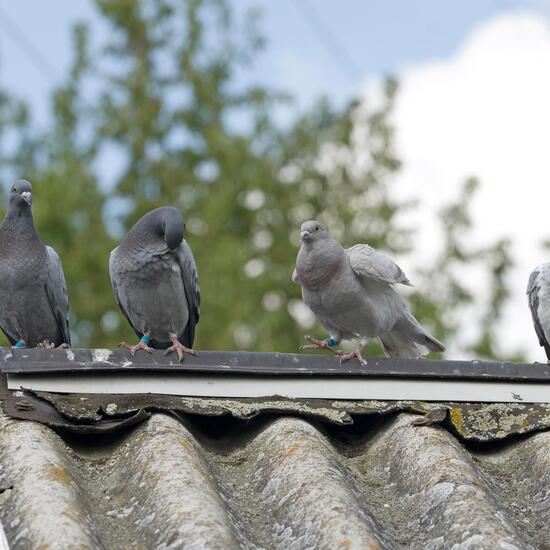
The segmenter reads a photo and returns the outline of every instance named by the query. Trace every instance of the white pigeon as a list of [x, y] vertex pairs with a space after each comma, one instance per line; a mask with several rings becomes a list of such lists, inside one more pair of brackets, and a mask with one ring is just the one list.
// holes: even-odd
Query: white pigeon
[[541, 347], [544, 347], [547, 357], [550, 363], [550, 263], [546, 263], [537, 267], [530, 275], [527, 290], [528, 302], [537, 336]]
[[411, 313], [404, 299], [391, 286], [397, 283], [412, 286], [404, 273], [390, 257], [365, 244], [358, 244], [345, 250], [318, 221], [312, 220], [301, 224], [301, 245], [292, 279], [301, 286], [303, 299], [329, 333], [330, 339], [321, 341], [306, 337], [311, 342], [302, 348], [322, 348], [332, 350], [343, 339], [359, 339], [359, 347], [351, 353], [337, 352], [343, 362], [356, 356], [362, 364], [367, 364], [361, 354], [364, 347], [372, 339], [378, 337], [387, 356], [417, 358], [431, 351], [444, 352], [446, 347], [424, 330]]

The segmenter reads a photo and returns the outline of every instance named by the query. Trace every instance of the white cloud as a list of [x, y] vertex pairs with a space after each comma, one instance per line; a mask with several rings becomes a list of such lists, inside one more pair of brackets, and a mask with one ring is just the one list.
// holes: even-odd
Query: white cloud
[[[420, 257], [429, 257], [433, 252], [433, 212], [455, 196], [463, 180], [473, 174], [481, 179], [481, 188], [473, 205], [476, 243], [490, 241], [500, 236], [510, 236], [513, 241], [513, 253], [517, 263], [509, 282], [514, 292], [499, 334], [503, 350], [512, 351], [523, 347], [532, 359], [544, 360], [544, 352], [538, 346], [526, 304], [525, 289], [529, 274], [535, 266], [550, 259], [550, 253], [545, 254], [540, 245], [541, 241], [550, 237], [550, 25], [542, 16], [517, 12], [492, 19], [472, 31], [452, 58], [434, 61], [406, 69], [402, 72], [394, 119], [397, 131], [397, 149], [405, 165], [396, 187], [402, 197], [413, 197], [420, 200], [422, 207], [414, 213], [416, 224], [422, 228], [419, 238]], [[480, 284], [473, 272], [468, 278], [476, 285]]]

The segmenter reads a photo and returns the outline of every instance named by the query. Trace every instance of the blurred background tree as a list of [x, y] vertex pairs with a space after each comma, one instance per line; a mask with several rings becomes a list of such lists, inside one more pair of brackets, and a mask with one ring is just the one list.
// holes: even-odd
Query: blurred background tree
[[[182, 210], [187, 223], [187, 238], [193, 248], [201, 281], [202, 305], [196, 348], [296, 351], [306, 330], [322, 334], [290, 278], [299, 242], [299, 225], [308, 218], [319, 217], [345, 246], [362, 241], [394, 253], [414, 256], [414, 232], [400, 223], [398, 214], [415, 205], [397, 202], [392, 191], [392, 178], [401, 166], [394, 144], [391, 113], [398, 83], [388, 79], [381, 100], [368, 105], [357, 101], [338, 111], [325, 98], [290, 123], [280, 124], [277, 115], [280, 105], [292, 100], [283, 91], [240, 85], [238, 76], [253, 62], [264, 43], [256, 28], [257, 13], [249, 13], [245, 21], [237, 21], [227, 0], [96, 0], [97, 11], [110, 23], [109, 41], [91, 50], [88, 28], [79, 24], [74, 30], [74, 62], [69, 74], [52, 99], [53, 125], [44, 132], [35, 128], [25, 106], [10, 97], [8, 91], [0, 92], [0, 153], [2, 179], [7, 188], [15, 178], [26, 177], [36, 185], [34, 212], [40, 235], [61, 254], [68, 283], [74, 345], [109, 347], [134, 336], [120, 314], [111, 291], [107, 267], [110, 250], [140, 216], [159, 205], [173, 204]], [[486, 303], [475, 313], [483, 319], [483, 331], [462, 347], [489, 358], [497, 353], [492, 331], [506, 298], [505, 276], [511, 264], [505, 240], [485, 249], [467, 248], [460, 241], [471, 224], [467, 209], [477, 184], [466, 182], [463, 196], [441, 214], [444, 247], [433, 266], [416, 266], [418, 291], [409, 296], [415, 313], [443, 342], [456, 338], [461, 314], [473, 301], [458, 275], [460, 268], [478, 261], [491, 283]], [[381, 353], [375, 345], [368, 352]]]

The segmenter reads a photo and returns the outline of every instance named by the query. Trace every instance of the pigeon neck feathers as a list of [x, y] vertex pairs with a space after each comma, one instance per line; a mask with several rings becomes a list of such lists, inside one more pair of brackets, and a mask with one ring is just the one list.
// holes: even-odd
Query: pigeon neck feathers
[[1, 226], [1, 232], [5, 235], [17, 235], [18, 242], [25, 241], [28, 243], [33, 242], [41, 243], [36, 230], [30, 206], [21, 206], [10, 204], [7, 211], [5, 218]]
[[22, 205], [18, 203], [10, 202], [6, 214], [6, 219], [28, 219], [33, 220], [32, 211], [30, 205]]
[[303, 242], [298, 255], [296, 267], [297, 273], [302, 286], [312, 289], [319, 289], [336, 274], [341, 269], [346, 265], [346, 254], [344, 249], [334, 238], [330, 237], [325, 239], [312, 242]]
[[171, 250], [176, 250], [183, 240], [184, 230], [184, 224], [181, 215], [177, 209], [172, 207], [162, 207], [154, 210], [143, 216], [132, 228], [128, 233], [125, 240], [127, 245], [133, 248], [155, 243], [163, 242]]

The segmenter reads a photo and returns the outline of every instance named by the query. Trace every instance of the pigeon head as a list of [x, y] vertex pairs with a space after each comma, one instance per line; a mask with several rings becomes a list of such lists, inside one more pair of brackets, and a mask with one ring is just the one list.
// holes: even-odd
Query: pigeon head
[[32, 187], [29, 181], [23, 180], [18, 180], [11, 188], [9, 199], [10, 205], [18, 208], [30, 208], [32, 201]]
[[301, 226], [300, 233], [300, 238], [302, 242], [308, 243], [317, 241], [325, 239], [329, 237], [329, 233], [318, 221], [314, 220], [304, 222]]
[[176, 208], [170, 207], [166, 207], [163, 212], [163, 233], [165, 242], [170, 250], [175, 250], [182, 242], [185, 230], [185, 226], [181, 214]]

